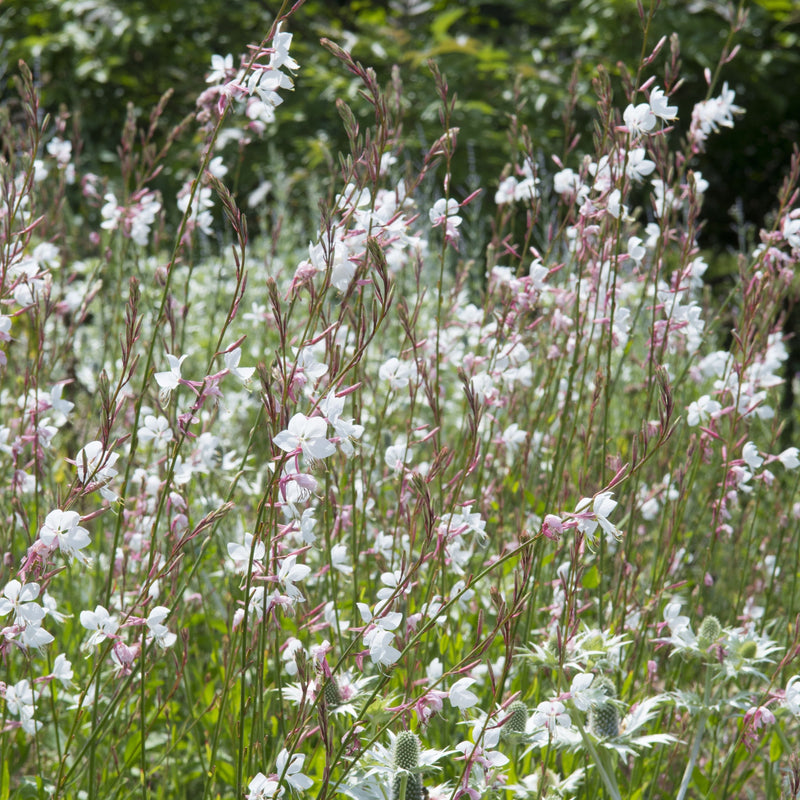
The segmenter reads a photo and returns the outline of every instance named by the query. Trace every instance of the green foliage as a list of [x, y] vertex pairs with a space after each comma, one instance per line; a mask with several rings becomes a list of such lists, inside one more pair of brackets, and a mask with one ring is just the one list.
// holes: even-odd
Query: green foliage
[[[572, 103], [578, 131], [589, 123], [594, 105], [593, 82], [602, 66], [612, 77], [617, 94], [625, 92], [625, 74], [619, 63], [635, 63], [643, 53], [637, 4], [631, 0], [465, 3], [437, 0], [418, 14], [415, 3], [328, 2], [309, 0], [291, 22], [296, 58], [301, 65], [294, 96], [287, 97], [267, 138], [279, 143], [293, 185], [324, 164], [332, 175], [336, 170], [336, 154], [347, 144], [332, 100], [344, 97], [364, 125], [372, 115], [355, 79], [318, 43], [325, 36], [347, 48], [363, 65], [374, 67], [380, 82], [403, 81], [404, 148], [413, 162], [437, 135], [439, 104], [433, 80], [421, 67], [434, 58], [457, 98], [453, 122], [459, 129], [459, 147], [453, 167], [454, 184], [464, 195], [477, 183], [493, 186], [505, 166], [507, 139], [521, 148], [520, 124], [527, 130], [537, 155], [564, 138], [563, 108]], [[78, 113], [85, 162], [91, 165], [115, 160], [117, 143], [131, 103], [141, 126], [165, 91], [172, 90], [161, 135], [194, 110], [213, 53], [240, 55], [247, 43], [267, 35], [271, 17], [258, 0], [200, 0], [196, 2], [141, 0], [118, 5], [104, 0], [10, 0], [0, 16], [0, 40], [7, 65], [25, 58], [35, 69], [45, 108], [52, 113], [66, 107]], [[730, 233], [730, 208], [738, 202], [742, 219], [760, 224], [781, 179], [793, 143], [800, 135], [800, 122], [795, 103], [800, 62], [796, 12], [786, 0], [764, 0], [749, 7], [749, 20], [735, 39], [742, 49], [723, 74], [748, 110], [746, 118], [697, 163], [714, 187], [706, 202], [706, 239], [711, 244], [738, 243]], [[677, 31], [689, 80], [675, 96], [684, 109], [705, 96], [702, 68], [714, 69], [724, 38], [725, 8], [715, 3], [663, 3], [650, 31], [647, 51], [662, 37]], [[232, 189], [242, 196], [253, 189], [268, 169], [268, 148], [250, 146], [246, 163]], [[687, 130], [689, 119], [678, 121], [679, 132]]]

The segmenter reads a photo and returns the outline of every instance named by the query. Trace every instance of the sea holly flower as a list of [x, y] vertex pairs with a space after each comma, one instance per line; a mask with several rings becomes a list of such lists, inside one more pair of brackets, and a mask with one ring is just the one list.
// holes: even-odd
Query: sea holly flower
[[647, 698], [641, 702], [633, 705], [628, 713], [619, 722], [617, 736], [600, 738], [597, 744], [603, 748], [612, 750], [624, 757], [636, 755], [641, 748], [649, 748], [657, 744], [669, 744], [678, 741], [673, 735], [664, 733], [650, 734], [640, 733], [641, 729], [661, 712], [660, 706], [671, 699], [665, 695], [656, 695]]

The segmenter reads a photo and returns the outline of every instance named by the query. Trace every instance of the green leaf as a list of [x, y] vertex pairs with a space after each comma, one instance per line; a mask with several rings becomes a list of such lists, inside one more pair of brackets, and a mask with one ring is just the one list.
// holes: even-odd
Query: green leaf
[[707, 793], [710, 787], [710, 782], [703, 774], [699, 768], [696, 766], [692, 773], [692, 780], [694, 784], [704, 796]]
[[777, 733], [773, 732], [770, 739], [769, 756], [770, 763], [774, 763], [778, 761], [783, 752], [783, 746]]
[[599, 572], [596, 565], [594, 565], [583, 575], [582, 582], [582, 586], [586, 589], [593, 589], [598, 587], [600, 583], [600, 579]]
[[4, 761], [2, 768], [2, 773], [0, 773], [0, 800], [8, 800], [10, 789], [10, 776], [8, 762]]
[[430, 29], [434, 39], [439, 40], [445, 38], [449, 29], [467, 10], [463, 8], [455, 8], [438, 15], [431, 25]]

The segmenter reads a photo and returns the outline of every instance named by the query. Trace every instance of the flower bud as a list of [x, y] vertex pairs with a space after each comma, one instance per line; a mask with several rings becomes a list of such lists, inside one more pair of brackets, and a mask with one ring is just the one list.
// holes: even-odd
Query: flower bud
[[719, 639], [722, 632], [722, 628], [718, 619], [712, 615], [704, 617], [698, 635], [698, 644], [701, 650], [706, 650]]
[[758, 650], [758, 644], [753, 640], [747, 640], [741, 644], [738, 655], [743, 659], [752, 659], [756, 657]]
[[592, 733], [599, 738], [613, 738], [619, 734], [619, 713], [617, 707], [611, 702], [597, 704], [591, 707], [589, 717], [589, 725]]
[[334, 678], [331, 677], [326, 680], [323, 691], [324, 702], [328, 708], [335, 708], [341, 704], [342, 698], [337, 684]]
[[393, 755], [394, 755], [394, 767], [399, 770], [414, 770], [418, 765], [420, 750], [420, 741], [418, 736], [410, 731], [403, 731], [395, 738]]
[[[392, 794], [392, 800], [423, 800], [423, 791], [422, 780], [420, 776], [414, 773], [402, 770], [393, 777]], [[405, 777], [405, 791], [403, 794], [403, 780]]]
[[524, 702], [520, 701], [515, 701], [508, 708], [509, 715], [503, 727], [503, 733], [505, 736], [525, 733], [528, 719], [528, 709]]
[[619, 734], [619, 711], [613, 700], [616, 696], [616, 688], [612, 680], [604, 676], [597, 676], [593, 682], [593, 688], [603, 693], [611, 701], [595, 703], [590, 709], [588, 722], [590, 730], [597, 738], [613, 738]]

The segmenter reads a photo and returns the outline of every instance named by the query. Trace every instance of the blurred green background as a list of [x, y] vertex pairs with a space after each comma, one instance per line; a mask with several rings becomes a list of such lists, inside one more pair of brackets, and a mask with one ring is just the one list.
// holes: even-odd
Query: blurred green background
[[[457, 98], [454, 123], [461, 129], [454, 179], [455, 191], [465, 193], [479, 183], [492, 193], [510, 153], [507, 133], [513, 112], [528, 127], [541, 167], [551, 169], [550, 155], [563, 153], [563, 112], [571, 76], [577, 76], [576, 124], [583, 137], [577, 152], [591, 151], [591, 123], [596, 105], [591, 82], [602, 64], [614, 78], [616, 106], [626, 105], [618, 64], [637, 64], [642, 48], [641, 22], [634, 0], [500, 0], [490, 3], [473, 0], [396, 0], [388, 2], [308, 0], [287, 26], [294, 34], [292, 54], [300, 64], [295, 92], [288, 94], [266, 139], [250, 145], [229, 178], [241, 196], [275, 173], [277, 158], [290, 185], [300, 187], [327, 163], [332, 173], [346, 141], [334, 99], [344, 97], [367, 125], [371, 112], [357, 93], [358, 83], [318, 41], [325, 35], [350, 50], [364, 65], [374, 67], [382, 84], [390, 80], [392, 65], [398, 64], [404, 87], [406, 156], [414, 159], [441, 133], [435, 85], [425, 62], [435, 58]], [[11, 81], [21, 58], [32, 67], [47, 112], [70, 111], [69, 125], [79, 123], [82, 165], [100, 172], [102, 162], [114, 163], [128, 103], [140, 112], [142, 126], [164, 90], [174, 88], [165, 119], [172, 125], [194, 109], [213, 55], [233, 53], [235, 64], [247, 44], [266, 35], [279, 3], [244, 0], [6, 0], [0, 4], [0, 85], [6, 107], [14, 105]], [[800, 131], [800, 4], [794, 0], [762, 0], [748, 4], [749, 18], [736, 39], [742, 51], [721, 73], [747, 112], [733, 128], [715, 136], [695, 166], [709, 180], [702, 245], [716, 249], [735, 247], [768, 216]], [[661, 3], [649, 34], [648, 45], [675, 31], [680, 37], [684, 82], [673, 98], [681, 109], [678, 131], [688, 128], [692, 105], [706, 95], [703, 68], [714, 70], [728, 32], [733, 6], [712, 0]], [[190, 130], [162, 183], [177, 180], [196, 158]], [[669, 45], [651, 68], [661, 86]]]

